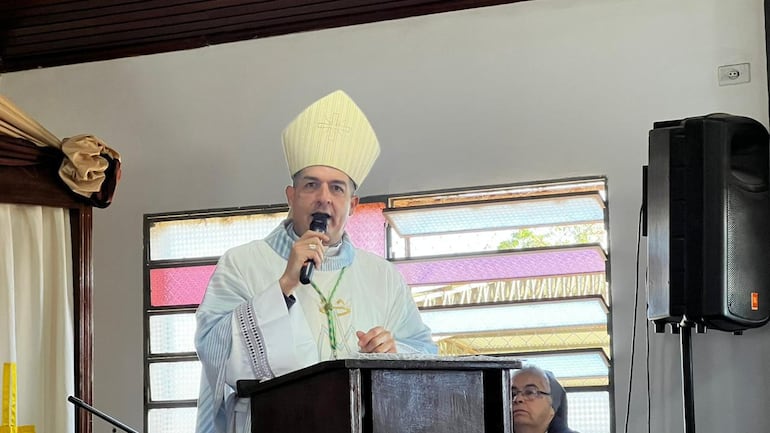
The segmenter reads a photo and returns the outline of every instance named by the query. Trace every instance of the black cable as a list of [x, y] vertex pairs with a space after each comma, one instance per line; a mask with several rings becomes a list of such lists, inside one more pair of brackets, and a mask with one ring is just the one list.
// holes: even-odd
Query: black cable
[[644, 210], [644, 204], [640, 208], [638, 223], [636, 253], [636, 276], [634, 296], [634, 304], [632, 318], [631, 356], [629, 372], [629, 377], [627, 403], [625, 418], [625, 425], [624, 432], [628, 433], [629, 417], [631, 402], [635, 349], [635, 340], [637, 325], [638, 304], [639, 286], [639, 273], [640, 251], [642, 224], [642, 218]]
[[[652, 427], [652, 401], [650, 398], [650, 322], [647, 322], [647, 331], [645, 334], [645, 347], [647, 351], [647, 433], [651, 432], [650, 428]], [[645, 283], [644, 287], [647, 287], [647, 271], [644, 274], [644, 279]], [[650, 310], [650, 306], [648, 303], [646, 312]]]

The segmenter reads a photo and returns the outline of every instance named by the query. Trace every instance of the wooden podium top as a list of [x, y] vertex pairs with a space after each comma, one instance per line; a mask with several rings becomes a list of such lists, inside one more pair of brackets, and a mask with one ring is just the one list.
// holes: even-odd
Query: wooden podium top
[[385, 354], [379, 356], [375, 355], [324, 361], [310, 366], [266, 381], [252, 380], [237, 380], [237, 392], [239, 397], [250, 397], [253, 393], [258, 393], [293, 382], [299, 381], [324, 372], [337, 369], [390, 370], [481, 370], [520, 369], [522, 365], [521, 360], [509, 357], [471, 356], [448, 357], [424, 355], [417, 357], [406, 355], [395, 355]]
[[241, 380], [237, 382], [238, 396], [250, 398], [252, 433], [280, 433], [291, 432], [314, 433], [512, 433], [510, 386], [511, 370], [521, 368], [521, 360], [486, 356], [444, 357], [433, 355], [391, 354], [362, 354], [354, 358], [325, 361], [267, 381]]

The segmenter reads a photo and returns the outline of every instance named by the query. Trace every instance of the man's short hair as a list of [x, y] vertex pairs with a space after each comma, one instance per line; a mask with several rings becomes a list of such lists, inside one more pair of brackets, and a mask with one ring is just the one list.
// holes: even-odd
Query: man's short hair
[[[300, 170], [292, 176], [292, 185], [296, 188], [299, 177], [307, 167], [304, 168]], [[346, 175], [347, 178], [351, 187], [351, 197], [353, 194], [354, 196], [357, 189], [357, 185], [356, 184], [350, 177]]]

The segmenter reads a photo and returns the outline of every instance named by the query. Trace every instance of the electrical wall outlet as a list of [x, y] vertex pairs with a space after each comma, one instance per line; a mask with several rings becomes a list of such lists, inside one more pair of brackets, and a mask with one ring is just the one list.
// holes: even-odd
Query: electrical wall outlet
[[741, 64], [726, 65], [718, 67], [718, 82], [720, 86], [739, 84], [750, 82], [750, 63], [739, 63]]

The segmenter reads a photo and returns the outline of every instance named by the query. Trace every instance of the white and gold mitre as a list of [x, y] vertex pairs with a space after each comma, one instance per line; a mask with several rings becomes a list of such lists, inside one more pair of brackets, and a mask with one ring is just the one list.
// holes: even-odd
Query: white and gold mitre
[[306, 167], [317, 165], [333, 167], [347, 174], [359, 187], [372, 167], [380, 152], [379, 144], [373, 128], [362, 111], [345, 92], [338, 90], [313, 103], [295, 118], [283, 131], [282, 140], [289, 171], [292, 176]]

